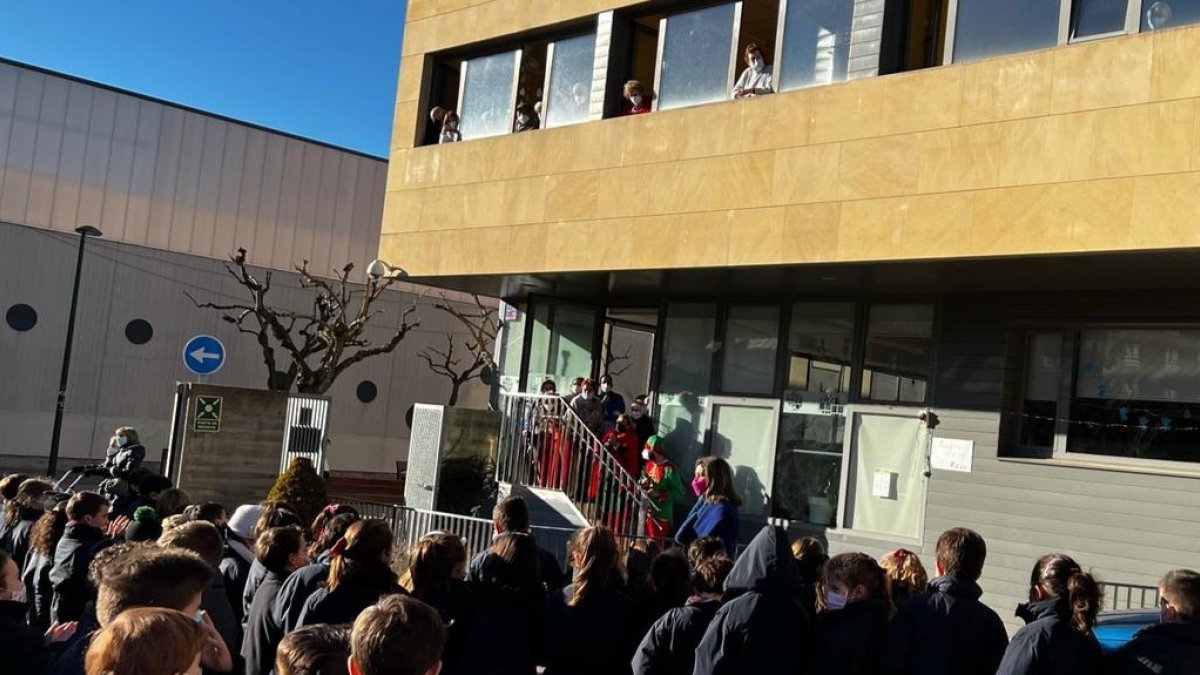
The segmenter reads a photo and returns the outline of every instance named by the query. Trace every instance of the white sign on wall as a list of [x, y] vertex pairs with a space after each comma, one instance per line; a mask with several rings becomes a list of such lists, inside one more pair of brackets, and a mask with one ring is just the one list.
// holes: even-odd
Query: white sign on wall
[[968, 473], [972, 472], [972, 465], [974, 442], [970, 440], [943, 438], [934, 438], [932, 442], [930, 464], [933, 469]]

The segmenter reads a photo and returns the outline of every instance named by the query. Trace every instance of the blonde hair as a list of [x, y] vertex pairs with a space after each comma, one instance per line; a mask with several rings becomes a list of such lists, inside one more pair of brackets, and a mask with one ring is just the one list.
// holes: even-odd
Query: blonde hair
[[189, 671], [202, 647], [202, 628], [194, 619], [177, 610], [159, 607], [139, 607], [125, 610], [97, 633], [87, 649], [85, 661], [87, 675], [150, 675], [156, 673], [185, 673]]
[[432, 532], [425, 535], [414, 545], [411, 560], [402, 584], [418, 599], [446, 591], [449, 587], [456, 567], [467, 562], [467, 551], [461, 539], [455, 535], [444, 532]]
[[609, 582], [616, 570], [618, 561], [618, 553], [615, 537], [612, 531], [603, 525], [594, 525], [578, 531], [569, 544], [569, 550], [579, 560], [573, 581], [571, 597], [567, 601], [568, 606], [575, 607], [592, 595], [602, 590]]
[[900, 548], [887, 554], [881, 558], [880, 563], [890, 579], [894, 582], [899, 581], [904, 583], [912, 593], [921, 593], [928, 584], [928, 575], [917, 554], [906, 549]]
[[123, 436], [127, 439], [128, 445], [133, 445], [140, 444], [140, 441], [138, 433], [134, 427], [123, 426], [116, 429], [115, 435]]
[[627, 97], [631, 96], [634, 89], [640, 89], [645, 95], [645, 88], [639, 80], [633, 79], [626, 82], [623, 86], [623, 95]]

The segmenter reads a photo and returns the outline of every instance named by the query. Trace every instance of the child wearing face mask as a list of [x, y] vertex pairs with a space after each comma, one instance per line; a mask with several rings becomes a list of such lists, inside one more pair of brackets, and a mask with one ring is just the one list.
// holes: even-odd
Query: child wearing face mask
[[873, 675], [879, 671], [878, 655], [884, 642], [887, 623], [893, 612], [885, 572], [871, 557], [863, 553], [845, 553], [833, 557], [825, 565], [818, 587], [818, 612], [811, 673], [822, 675]]
[[740, 75], [732, 91], [732, 98], [737, 99], [750, 98], [774, 93], [771, 67], [765, 64], [763, 52], [757, 44], [751, 43], [744, 49], [744, 56], [747, 67]]
[[654, 511], [646, 516], [646, 536], [653, 538], [669, 537], [673, 524], [673, 514], [675, 502], [683, 497], [683, 487], [676, 467], [663, 453], [664, 445], [658, 436], [651, 436], [644, 445], [641, 456], [645, 463], [639, 482], [655, 505]]
[[623, 87], [623, 93], [624, 99], [617, 116], [624, 116], [642, 114], [650, 112], [651, 97], [645, 94], [645, 89], [639, 80], [629, 80]]
[[676, 541], [685, 546], [697, 538], [713, 535], [721, 538], [731, 559], [736, 553], [738, 526], [738, 508], [743, 501], [734, 488], [732, 471], [728, 463], [722, 458], [709, 456], [701, 458], [697, 461], [691, 486], [698, 499], [676, 534]]

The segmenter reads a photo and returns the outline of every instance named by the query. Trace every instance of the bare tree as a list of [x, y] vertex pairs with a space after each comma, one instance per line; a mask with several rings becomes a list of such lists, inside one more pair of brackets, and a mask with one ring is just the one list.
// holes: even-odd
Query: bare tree
[[[332, 281], [313, 276], [309, 271], [307, 259], [294, 269], [300, 276], [300, 287], [314, 292], [311, 309], [303, 313], [270, 306], [267, 296], [271, 289], [272, 271], [265, 271], [260, 279], [246, 265], [246, 249], [240, 247], [225, 265], [226, 270], [247, 292], [249, 299], [246, 303], [228, 303], [200, 302], [190, 294], [184, 293], [197, 307], [221, 312], [223, 320], [236, 326], [239, 332], [254, 336], [259, 344], [268, 374], [268, 389], [275, 391], [291, 391], [293, 387], [301, 393], [322, 394], [330, 388], [338, 376], [354, 365], [366, 359], [391, 352], [420, 321], [409, 319], [416, 306], [410, 306], [402, 311], [398, 326], [385, 342], [374, 344], [364, 336], [369, 322], [382, 313], [372, 306], [397, 279], [395, 275], [368, 278], [361, 288], [349, 280], [355, 265], [349, 263], [336, 272]], [[288, 364], [285, 371], [277, 368], [277, 351], [281, 351]]]
[[[633, 364], [631, 361], [632, 357], [632, 345], [626, 345], [626, 349], [622, 355], [615, 354], [612, 350], [612, 332], [610, 329], [605, 342], [605, 366], [604, 373], [613, 376], [614, 378], [619, 376], [631, 368]], [[620, 367], [615, 366], [621, 362], [629, 362]]]
[[[425, 361], [431, 371], [448, 379], [452, 385], [448, 405], [456, 405], [462, 386], [474, 379], [483, 379], [484, 373], [491, 373], [494, 362], [494, 348], [499, 329], [498, 308], [487, 306], [479, 296], [473, 295], [474, 307], [465, 307], [454, 303], [444, 295], [433, 307], [450, 315], [466, 329], [466, 336], [458, 337], [453, 333], [446, 334], [447, 346], [445, 350], [430, 346], [418, 354]], [[467, 354], [455, 355], [456, 345], [460, 341]]]

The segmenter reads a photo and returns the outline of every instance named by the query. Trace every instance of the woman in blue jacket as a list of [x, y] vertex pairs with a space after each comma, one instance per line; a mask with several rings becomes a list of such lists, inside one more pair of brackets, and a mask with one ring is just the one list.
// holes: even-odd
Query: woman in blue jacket
[[710, 456], [701, 458], [697, 461], [691, 486], [698, 499], [677, 532], [676, 540], [685, 547], [697, 538], [708, 536], [717, 536], [721, 538], [730, 557], [734, 557], [736, 552], [738, 529], [738, 508], [743, 502], [733, 486], [732, 470], [724, 459]]

